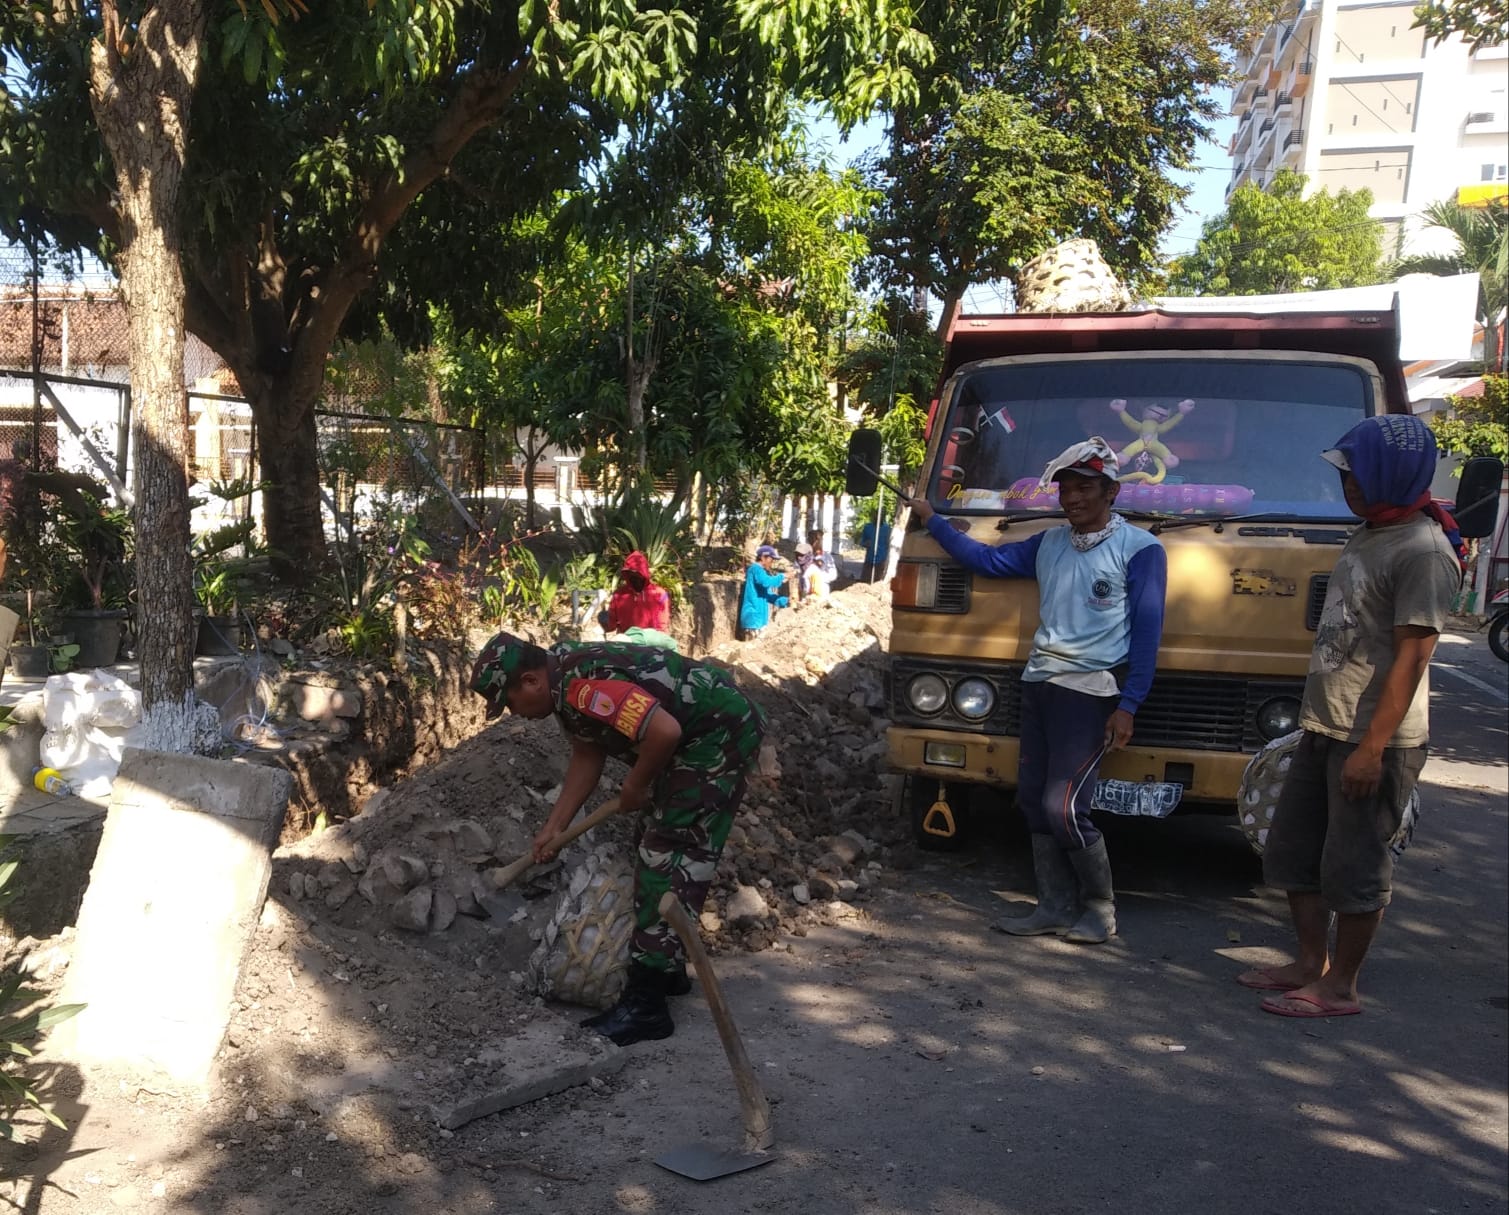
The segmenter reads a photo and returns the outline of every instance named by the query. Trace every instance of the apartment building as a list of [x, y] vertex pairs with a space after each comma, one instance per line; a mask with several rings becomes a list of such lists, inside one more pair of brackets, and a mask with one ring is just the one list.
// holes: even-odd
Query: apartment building
[[1414, 1], [1369, 3], [1344, 0], [1289, 0], [1240, 65], [1245, 75], [1233, 93], [1231, 108], [1239, 123], [1229, 146], [1234, 171], [1226, 195], [1246, 181], [1266, 186], [1282, 167], [1306, 174], [1311, 189], [1370, 188], [1375, 199], [1371, 214], [1386, 226], [1385, 252], [1434, 253], [1452, 248], [1450, 237], [1422, 227], [1417, 215], [1431, 201], [1459, 197], [1466, 203], [1509, 181], [1509, 45], [1473, 51], [1456, 36], [1435, 47], [1414, 24]]

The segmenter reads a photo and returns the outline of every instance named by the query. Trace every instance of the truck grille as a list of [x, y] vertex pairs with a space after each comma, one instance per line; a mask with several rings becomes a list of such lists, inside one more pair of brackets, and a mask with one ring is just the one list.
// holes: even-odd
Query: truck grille
[[954, 564], [944, 564], [939, 568], [935, 611], [959, 614], [969, 611], [971, 580], [970, 572], [962, 566]]
[[[1304, 680], [1250, 680], [1239, 677], [1158, 674], [1150, 695], [1135, 717], [1134, 745], [1221, 751], [1257, 751], [1268, 741], [1257, 730], [1256, 715], [1262, 704], [1275, 697], [1301, 698]], [[940, 664], [916, 658], [895, 658], [890, 669], [890, 699], [892, 720], [900, 725], [976, 731], [994, 735], [1018, 736], [1020, 732], [1022, 664]], [[969, 675], [989, 680], [997, 691], [997, 705], [988, 719], [978, 723], [966, 721], [948, 708], [930, 717], [915, 713], [904, 700], [909, 679], [922, 672], [938, 673], [952, 686]]]
[[1321, 617], [1328, 588], [1329, 574], [1318, 574], [1310, 578], [1305, 621], [1306, 628], [1311, 631], [1316, 631]]

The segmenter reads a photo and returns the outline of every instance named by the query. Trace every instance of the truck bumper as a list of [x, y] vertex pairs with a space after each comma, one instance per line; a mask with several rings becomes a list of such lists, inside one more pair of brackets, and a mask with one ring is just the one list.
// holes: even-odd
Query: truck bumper
[[[1013, 737], [892, 726], [887, 732], [889, 766], [894, 770], [942, 781], [1009, 787], [1015, 786], [1019, 759], [1019, 741]], [[1182, 783], [1185, 802], [1216, 803], [1230, 808], [1235, 802], [1243, 771], [1251, 757], [1245, 753], [1173, 748], [1146, 749], [1135, 746], [1110, 754], [1102, 761], [1099, 774], [1102, 779]]]

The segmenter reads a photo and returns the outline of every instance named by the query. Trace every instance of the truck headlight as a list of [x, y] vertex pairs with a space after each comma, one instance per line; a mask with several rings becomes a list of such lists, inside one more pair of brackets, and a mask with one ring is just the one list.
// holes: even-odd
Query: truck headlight
[[912, 709], [919, 713], [929, 715], [939, 712], [947, 702], [948, 692], [946, 683], [939, 675], [925, 672], [914, 677], [907, 686], [907, 699]]
[[1256, 715], [1256, 723], [1259, 733], [1269, 742], [1292, 732], [1299, 728], [1300, 700], [1290, 697], [1275, 697], [1264, 702], [1259, 708]]
[[955, 686], [952, 696], [953, 707], [959, 715], [972, 721], [978, 721], [987, 718], [994, 709], [996, 702], [996, 695], [993, 685], [984, 678], [970, 677], [962, 680]]

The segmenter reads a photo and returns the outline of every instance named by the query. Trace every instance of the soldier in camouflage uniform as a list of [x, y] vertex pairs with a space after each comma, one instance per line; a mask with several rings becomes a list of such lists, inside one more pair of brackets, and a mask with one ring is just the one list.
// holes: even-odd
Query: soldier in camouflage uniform
[[571, 759], [554, 808], [533, 842], [535, 859], [542, 862], [554, 854], [553, 842], [596, 788], [609, 754], [632, 764], [619, 793], [623, 811], [643, 810], [636, 882], [636, 924], [625, 991], [615, 1008], [583, 1022], [621, 1045], [669, 1036], [674, 1030], [665, 997], [690, 991], [682, 945], [657, 910], [662, 895], [672, 890], [694, 920], [705, 900], [766, 727], [762, 712], [719, 670], [661, 648], [620, 643], [560, 644], [545, 650], [509, 633], [500, 633], [485, 646], [475, 665], [471, 688], [488, 700], [489, 717], [508, 710], [530, 719], [556, 715], [571, 742]]

